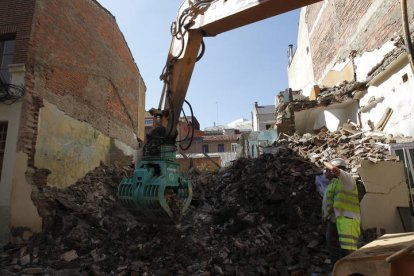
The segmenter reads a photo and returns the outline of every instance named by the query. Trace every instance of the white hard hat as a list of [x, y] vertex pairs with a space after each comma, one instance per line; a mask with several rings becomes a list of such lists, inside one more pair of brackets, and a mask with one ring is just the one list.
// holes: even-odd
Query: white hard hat
[[335, 166], [338, 167], [345, 167], [345, 169], [347, 165], [346, 164], [345, 160], [341, 158], [335, 158], [331, 160], [330, 163]]

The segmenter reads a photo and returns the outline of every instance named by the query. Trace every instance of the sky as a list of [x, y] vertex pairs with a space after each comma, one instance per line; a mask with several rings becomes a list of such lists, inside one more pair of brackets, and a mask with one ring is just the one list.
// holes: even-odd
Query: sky
[[[206, 37], [204, 41], [206, 46], [206, 51], [202, 59], [196, 63], [187, 94], [186, 98], [192, 105], [195, 116], [203, 129], [214, 125], [227, 124], [237, 119], [244, 118], [251, 120], [251, 112], [256, 101], [260, 105], [272, 105], [278, 92], [284, 90], [288, 87], [287, 68], [287, 52], [289, 44], [296, 45], [298, 25], [299, 10], [290, 12], [223, 33], [215, 37]], [[117, 23], [125, 38], [147, 87], [146, 98], [146, 110], [158, 107], [163, 83], [158, 79], [165, 64], [171, 40], [170, 27], [175, 18], [183, 0], [99, 0], [97, 1], [115, 16]], [[185, 107], [186, 116], [191, 112]]]

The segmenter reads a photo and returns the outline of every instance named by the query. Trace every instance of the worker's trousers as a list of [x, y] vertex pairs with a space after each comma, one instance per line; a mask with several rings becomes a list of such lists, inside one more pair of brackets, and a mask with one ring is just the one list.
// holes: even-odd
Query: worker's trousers
[[339, 240], [337, 228], [336, 223], [329, 221], [328, 220], [326, 227], [326, 241], [329, 252], [330, 258], [333, 264], [341, 258], [345, 256], [346, 255], [345, 253], [341, 248], [339, 244]]
[[353, 251], [357, 250], [358, 242], [360, 234], [360, 220], [346, 217], [342, 216], [340, 216], [336, 218], [336, 224], [337, 228], [340, 247], [344, 250]]

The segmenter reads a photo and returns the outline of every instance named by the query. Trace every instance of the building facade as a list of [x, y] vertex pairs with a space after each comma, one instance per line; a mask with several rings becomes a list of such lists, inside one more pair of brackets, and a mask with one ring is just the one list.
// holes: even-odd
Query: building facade
[[2, 0], [0, 4], [0, 39], [2, 84], [0, 90], [2, 102], [0, 106], [0, 135], [2, 140], [0, 152], [2, 162], [0, 188], [0, 243], [8, 240], [10, 227], [26, 227], [39, 232], [42, 228], [42, 220], [36, 209], [36, 193], [38, 185], [46, 185], [64, 188], [74, 183], [88, 172], [101, 164], [130, 162], [139, 150], [144, 137], [144, 120], [145, 84], [123, 36], [113, 16], [95, 0]]
[[253, 131], [260, 131], [267, 130], [273, 128], [274, 128], [276, 120], [275, 113], [275, 105], [271, 105], [261, 106], [256, 102], [255, 103], [252, 112], [252, 119]]

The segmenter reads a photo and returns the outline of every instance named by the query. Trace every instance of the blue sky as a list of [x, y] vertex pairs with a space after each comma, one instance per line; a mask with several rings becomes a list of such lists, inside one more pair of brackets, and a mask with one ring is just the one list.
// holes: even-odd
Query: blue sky
[[[251, 119], [251, 111], [256, 100], [259, 105], [273, 105], [276, 93], [288, 87], [287, 74], [287, 50], [289, 44], [296, 44], [298, 24], [299, 10], [287, 13], [212, 37], [205, 38], [206, 50], [203, 58], [196, 64], [187, 94], [187, 100], [192, 104], [195, 115], [203, 129], [214, 124], [226, 124], [234, 120], [241, 118]], [[146, 100], [146, 109], [157, 107], [162, 88], [162, 82], [158, 79], [165, 64], [171, 39], [170, 30], [171, 23], [175, 18], [182, 0], [163, 0], [159, 1], [149, 0], [97, 0], [115, 16], [118, 24], [125, 37], [147, 87]]]

